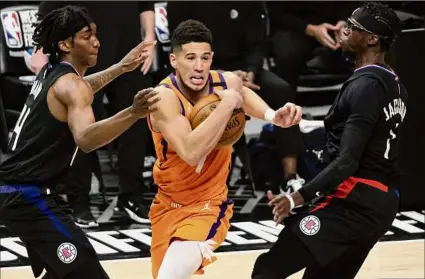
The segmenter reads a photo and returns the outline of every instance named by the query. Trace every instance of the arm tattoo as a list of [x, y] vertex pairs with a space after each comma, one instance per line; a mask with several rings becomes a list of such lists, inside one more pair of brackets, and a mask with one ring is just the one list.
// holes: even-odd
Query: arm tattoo
[[123, 73], [121, 69], [121, 68], [116, 65], [113, 65], [105, 70], [92, 74], [88, 76], [84, 77], [84, 80], [88, 82], [93, 90], [93, 94], [97, 92], [113, 80]]

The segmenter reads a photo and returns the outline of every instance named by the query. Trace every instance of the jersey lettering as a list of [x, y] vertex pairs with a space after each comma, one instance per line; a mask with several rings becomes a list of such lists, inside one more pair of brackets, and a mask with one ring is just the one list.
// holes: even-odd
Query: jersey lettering
[[12, 152], [16, 149], [19, 137], [26, 120], [28, 117], [31, 111], [31, 109], [42, 89], [42, 84], [39, 80], [35, 80], [28, 97], [26, 103], [23, 108], [16, 124], [14, 128], [12, 136], [10, 140], [11, 148]]

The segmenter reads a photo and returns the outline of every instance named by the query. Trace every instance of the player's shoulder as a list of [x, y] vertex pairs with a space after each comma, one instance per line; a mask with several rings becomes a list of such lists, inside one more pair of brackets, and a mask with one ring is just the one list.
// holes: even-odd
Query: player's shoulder
[[243, 84], [242, 85], [242, 80], [234, 73], [230, 71], [223, 71], [222, 74], [226, 83], [229, 89], [230, 88], [241, 88]]
[[178, 100], [178, 96], [177, 95], [172, 88], [168, 87], [167, 86], [163, 84], [158, 84], [154, 89], [155, 92], [159, 94], [158, 95], [161, 99], [167, 99], [168, 101], [177, 100]]
[[158, 94], [158, 98], [160, 99], [157, 104], [158, 111], [151, 113], [155, 117], [154, 118], [159, 116], [157, 115], [172, 115], [175, 113], [179, 113], [180, 111], [180, 103], [179, 98], [175, 92], [170, 88], [167, 87], [163, 85], [159, 85], [154, 88], [154, 91]]
[[51, 88], [53, 91], [54, 95], [62, 101], [66, 103], [72, 100], [78, 99], [80, 97], [85, 98], [92, 97], [93, 93], [91, 88], [87, 81], [86, 81], [76, 74], [74, 73], [67, 73], [57, 79], [53, 84]]

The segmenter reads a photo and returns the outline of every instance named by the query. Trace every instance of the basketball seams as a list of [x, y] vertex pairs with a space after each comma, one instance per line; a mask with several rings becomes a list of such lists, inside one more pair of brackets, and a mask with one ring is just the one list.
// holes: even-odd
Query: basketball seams
[[[195, 120], [199, 113], [203, 111], [203, 109], [199, 110], [198, 110], [196, 114], [192, 117], [192, 113], [190, 116], [190, 119], [192, 123]], [[210, 102], [205, 104], [203, 107], [204, 108], [210, 105], [211, 104], [215, 103], [219, 103], [221, 101], [219, 100], [214, 100]]]

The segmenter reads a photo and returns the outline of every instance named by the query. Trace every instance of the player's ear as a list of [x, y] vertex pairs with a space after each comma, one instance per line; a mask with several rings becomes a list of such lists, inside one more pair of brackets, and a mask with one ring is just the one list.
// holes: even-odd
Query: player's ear
[[66, 40], [59, 41], [58, 45], [60, 50], [65, 53], [69, 53], [70, 52], [72, 47], [72, 43], [71, 43], [70, 39], [66, 39]]
[[370, 46], [375, 46], [379, 41], [379, 37], [373, 34], [372, 34], [368, 36], [367, 39], [367, 44]]
[[174, 53], [170, 53], [169, 56], [170, 63], [173, 68], [176, 69], [176, 55]]

